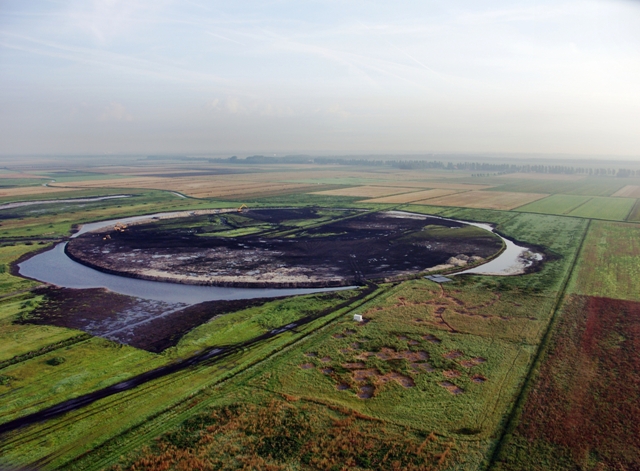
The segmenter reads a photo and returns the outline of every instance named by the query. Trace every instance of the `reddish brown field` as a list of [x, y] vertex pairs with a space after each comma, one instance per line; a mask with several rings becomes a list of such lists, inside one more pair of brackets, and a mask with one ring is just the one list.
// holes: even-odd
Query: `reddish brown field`
[[287, 396], [287, 402], [278, 399], [262, 405], [237, 404], [215, 409], [188, 420], [179, 429], [161, 436], [152, 447], [145, 449], [137, 456], [113, 467], [111, 471], [212, 470], [248, 470], [283, 471], [293, 469], [327, 470], [366, 469], [397, 471], [426, 471], [440, 469], [450, 464], [450, 454], [454, 443], [432, 434], [418, 437], [406, 430], [386, 426], [377, 419], [334, 407], [330, 409], [316, 404], [302, 402]]
[[593, 469], [638, 470], [640, 464], [640, 303], [593, 297], [573, 296], [565, 307], [547, 358], [526, 403], [521, 421], [516, 430], [512, 442], [507, 447], [498, 469]]

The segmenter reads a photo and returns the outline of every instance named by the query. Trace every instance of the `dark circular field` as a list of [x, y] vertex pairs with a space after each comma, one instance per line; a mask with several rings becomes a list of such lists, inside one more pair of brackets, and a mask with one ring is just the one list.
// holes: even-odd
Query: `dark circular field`
[[417, 214], [390, 211], [370, 213], [358, 210], [343, 210], [302, 208], [254, 210], [149, 222], [117, 230], [113, 228], [83, 235], [70, 241], [66, 252], [75, 260], [103, 271], [137, 278], [193, 284], [252, 287], [318, 287], [343, 286], [424, 272], [436, 266], [449, 263], [458, 266], [480, 262], [501, 250], [502, 240], [493, 234], [477, 227]]

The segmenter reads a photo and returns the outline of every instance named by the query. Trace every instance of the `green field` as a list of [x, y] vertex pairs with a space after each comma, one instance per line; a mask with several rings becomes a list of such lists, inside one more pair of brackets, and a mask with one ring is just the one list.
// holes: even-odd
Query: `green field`
[[[592, 178], [574, 181], [552, 180], [548, 181], [540, 180], [512, 179], [507, 183], [501, 184], [491, 189], [493, 191], [505, 191], [535, 193], [543, 193], [594, 196], [610, 196], [624, 186], [635, 183], [637, 179]], [[505, 181], [509, 177], [502, 177], [491, 180], [494, 182]]]
[[616, 198], [594, 197], [564, 195], [556, 194], [535, 202], [523, 206], [516, 209], [518, 211], [551, 214], [564, 215], [587, 218], [612, 220], [617, 221], [625, 221], [637, 200], [630, 198]]
[[608, 220], [621, 221], [626, 220], [636, 201], [631, 198], [606, 198], [594, 197], [582, 205], [567, 214], [571, 216]]
[[549, 214], [565, 215], [589, 201], [591, 197], [559, 194], [555, 194], [541, 200], [517, 208], [518, 211]]
[[580, 259], [573, 274], [569, 288], [571, 293], [620, 299], [640, 301], [640, 291], [638, 281], [640, 277], [640, 226], [634, 224], [616, 223], [609, 223], [598, 221], [592, 221], [582, 251]]

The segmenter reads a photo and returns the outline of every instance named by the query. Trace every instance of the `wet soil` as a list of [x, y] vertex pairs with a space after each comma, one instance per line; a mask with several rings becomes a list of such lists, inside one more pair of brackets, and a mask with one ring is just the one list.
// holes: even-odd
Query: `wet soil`
[[78, 290], [66, 288], [44, 287], [33, 291], [37, 295], [45, 295], [45, 301], [38, 306], [23, 323], [43, 325], [52, 325], [81, 330], [88, 333], [152, 352], [159, 352], [177, 344], [181, 337], [194, 328], [219, 315], [234, 312], [263, 304], [275, 298], [265, 298], [223, 301], [212, 301], [189, 306], [179, 303], [168, 303], [137, 298], [114, 293], [100, 288]]
[[[66, 248], [67, 254], [76, 261], [106, 272], [143, 279], [193, 284], [225, 286], [291, 288], [345, 286], [362, 283], [366, 280], [380, 280], [422, 272], [432, 267], [445, 263], [451, 256], [462, 255], [489, 258], [501, 249], [503, 243], [497, 236], [479, 229], [470, 236], [458, 237], [453, 229], [450, 237], [430, 235], [423, 230], [426, 226], [441, 226], [452, 229], [464, 227], [461, 223], [422, 216], [406, 217], [393, 213], [369, 213], [332, 221], [312, 228], [291, 230], [290, 221], [319, 219], [316, 209], [302, 209], [252, 210], [242, 215], [258, 224], [269, 224], [262, 233], [235, 237], [224, 237], [199, 233], [194, 226], [195, 218], [187, 218], [184, 227], [164, 227], [153, 222], [131, 226], [122, 232], [109, 229], [83, 235], [70, 241]], [[276, 235], [282, 231], [289, 231], [284, 235]]]

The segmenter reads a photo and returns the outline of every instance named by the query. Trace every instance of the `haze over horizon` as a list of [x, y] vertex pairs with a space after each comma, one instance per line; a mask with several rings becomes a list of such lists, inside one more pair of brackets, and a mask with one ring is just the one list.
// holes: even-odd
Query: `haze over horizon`
[[106, 0], [57, 2], [4, 0], [0, 4], [0, 154], [209, 153], [366, 153], [370, 154], [483, 153], [557, 154], [640, 157], [640, 92], [640, 3], [614, 0], [511, 2], [406, 2], [401, 5], [389, 2], [244, 2], [240, 3]]

